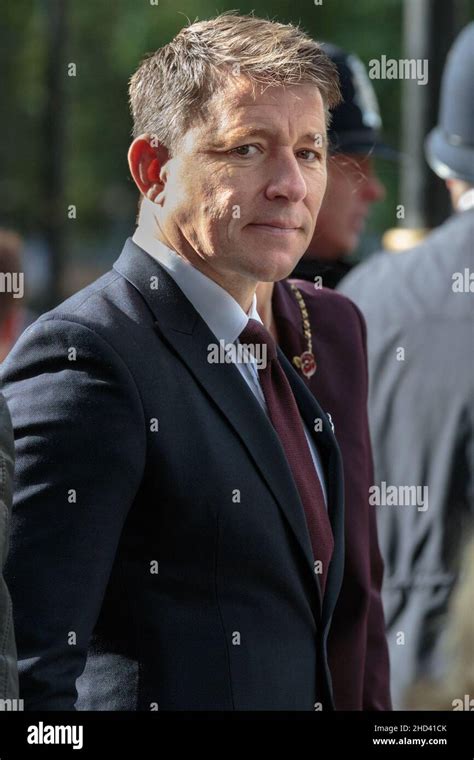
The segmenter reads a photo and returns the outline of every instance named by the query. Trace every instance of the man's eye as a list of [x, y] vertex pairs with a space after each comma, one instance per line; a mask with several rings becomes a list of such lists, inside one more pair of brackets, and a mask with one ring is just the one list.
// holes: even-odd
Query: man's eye
[[239, 152], [242, 151], [246, 151], [247, 149], [254, 148], [255, 150], [259, 150], [258, 149], [255, 145], [248, 144], [244, 144], [246, 145], [239, 146], [236, 148], [230, 150], [229, 153], [232, 154], [236, 154], [241, 156], [245, 156], [254, 155], [256, 154], [250, 154], [247, 152]]
[[304, 149], [298, 152], [301, 154], [301, 153], [306, 154], [313, 154], [313, 158], [308, 159], [311, 160], [320, 160], [321, 156], [319, 153], [309, 149]]

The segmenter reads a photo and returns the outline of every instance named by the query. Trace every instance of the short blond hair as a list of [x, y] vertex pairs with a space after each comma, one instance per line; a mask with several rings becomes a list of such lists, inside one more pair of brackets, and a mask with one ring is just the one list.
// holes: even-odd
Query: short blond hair
[[154, 135], [173, 155], [190, 126], [206, 116], [206, 107], [214, 94], [222, 90], [228, 76], [245, 75], [254, 85], [258, 83], [265, 86], [283, 85], [314, 84], [319, 90], [327, 113], [340, 102], [339, 80], [336, 66], [324, 52], [318, 43], [297, 27], [231, 11], [208, 20], [196, 22], [184, 28], [167, 44], [153, 53], [146, 56], [130, 80], [129, 95], [133, 124], [133, 138], [145, 133]]

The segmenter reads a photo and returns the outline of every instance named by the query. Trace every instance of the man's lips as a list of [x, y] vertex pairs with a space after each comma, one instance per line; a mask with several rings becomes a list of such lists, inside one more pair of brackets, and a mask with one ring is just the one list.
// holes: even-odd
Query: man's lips
[[259, 231], [267, 232], [275, 234], [290, 234], [298, 231], [300, 227], [296, 225], [285, 224], [281, 222], [268, 222], [264, 223], [254, 223], [246, 225]]

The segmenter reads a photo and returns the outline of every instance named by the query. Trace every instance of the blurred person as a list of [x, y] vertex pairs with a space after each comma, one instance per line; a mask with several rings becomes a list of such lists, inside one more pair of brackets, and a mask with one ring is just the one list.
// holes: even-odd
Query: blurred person
[[299, 280], [286, 280], [276, 283], [260, 283], [257, 288], [257, 307], [264, 323], [311, 392], [329, 415], [343, 459], [345, 504], [345, 556], [344, 577], [328, 641], [328, 649], [336, 707], [342, 710], [391, 710], [388, 652], [381, 596], [383, 565], [378, 545], [375, 511], [369, 506], [369, 488], [373, 481], [373, 468], [367, 410], [368, 385], [365, 323], [360, 311], [349, 299], [327, 288], [315, 289], [312, 284]]
[[2, 700], [17, 700], [19, 695], [16, 645], [15, 640], [11, 596], [3, 572], [9, 550], [10, 532], [10, 525], [13, 491], [14, 453], [14, 443], [12, 425], [9, 411], [4, 397], [0, 392], [0, 710], [16, 708], [8, 702]]
[[348, 258], [356, 251], [372, 206], [385, 198], [385, 188], [376, 173], [374, 159], [378, 157], [393, 158], [395, 153], [381, 141], [381, 119], [376, 95], [363, 63], [355, 54], [346, 52], [326, 42], [322, 47], [337, 67], [340, 79], [342, 102], [333, 109], [328, 134], [330, 149], [327, 163], [328, 179], [326, 191], [312, 239], [305, 254], [295, 269], [293, 277], [315, 282], [315, 278], [321, 276], [324, 287], [335, 288], [340, 281], [356, 264]]
[[[173, 40], [143, 61], [129, 82], [134, 138], [128, 154], [130, 171], [142, 197], [137, 229], [108, 273], [36, 321], [21, 337], [3, 366], [4, 389], [17, 435], [16, 487], [12, 523], [12, 547], [6, 569], [14, 606], [21, 692], [27, 710], [333, 710], [337, 706], [326, 645], [331, 630], [339, 644], [338, 658], [365, 656], [366, 641], [350, 618], [335, 615], [343, 578], [344, 552], [343, 472], [340, 452], [327, 416], [262, 324], [255, 304], [257, 283], [287, 278], [311, 239], [326, 183], [326, 139], [326, 114], [339, 98], [337, 70], [315, 42], [295, 27], [232, 13], [183, 27]], [[369, 677], [364, 685], [366, 704], [376, 704], [379, 690]], [[235, 356], [246, 345], [256, 350], [245, 362]], [[367, 607], [371, 592], [364, 589], [362, 605]], [[224, 342], [225, 358], [213, 357]]]
[[463, 549], [459, 577], [451, 596], [444, 624], [445, 630], [443, 638], [446, 667], [442, 680], [436, 681], [421, 681], [415, 684], [407, 694], [405, 702], [407, 709], [470, 711], [474, 711], [474, 541], [472, 537]]
[[2, 362], [20, 335], [33, 318], [29, 311], [25, 306], [24, 293], [24, 274], [22, 266], [21, 255], [23, 244], [21, 237], [14, 231], [0, 228], [0, 276], [1, 280], [0, 297], [0, 362]]
[[[395, 706], [403, 707], [405, 690], [421, 678], [442, 678], [444, 666], [442, 624], [457, 576], [461, 541], [474, 516], [474, 312], [473, 308], [474, 222], [474, 92], [471, 81], [474, 68], [474, 23], [465, 28], [456, 41], [447, 59], [442, 83], [439, 124], [426, 138], [426, 155], [433, 170], [446, 181], [455, 213], [414, 249], [397, 254], [382, 253], [370, 258], [343, 281], [339, 289], [357, 303], [367, 320], [370, 382], [369, 409], [375, 468], [374, 508], [377, 512], [380, 544], [386, 568], [383, 595], [388, 631], [392, 679], [392, 695]], [[384, 504], [378, 499], [385, 492]]]

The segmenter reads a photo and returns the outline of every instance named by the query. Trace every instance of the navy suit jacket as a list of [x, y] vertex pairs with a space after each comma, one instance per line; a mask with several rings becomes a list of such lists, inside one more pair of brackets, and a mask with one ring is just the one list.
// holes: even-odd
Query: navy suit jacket
[[[318, 702], [326, 709], [334, 709], [327, 651], [328, 636], [342, 581], [344, 554], [343, 478], [340, 453], [326, 415], [280, 350], [279, 355], [303, 416], [320, 452], [328, 489], [328, 509], [336, 544], [323, 601], [321, 597], [304, 512], [280, 442], [269, 420], [235, 366], [207, 362], [208, 346], [217, 340], [173, 280], [159, 264], [129, 239], [111, 271], [28, 327], [3, 365], [4, 392], [10, 408], [16, 439], [16, 492], [13, 510], [10, 553], [5, 573], [12, 597], [19, 658], [20, 694], [28, 710], [313, 710]], [[323, 420], [323, 432], [313, 432], [317, 418]]]

